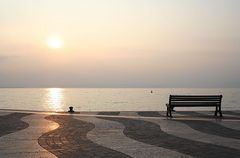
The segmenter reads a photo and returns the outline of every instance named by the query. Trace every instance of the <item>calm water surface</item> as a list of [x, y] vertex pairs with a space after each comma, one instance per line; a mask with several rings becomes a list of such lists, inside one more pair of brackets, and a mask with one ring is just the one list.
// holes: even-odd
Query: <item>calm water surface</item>
[[[232, 89], [187, 89], [177, 88], [169, 89], [165, 88], [149, 89], [142, 89], [138, 88], [134, 89], [119, 88], [113, 89], [103, 88], [95, 89], [91, 88], [87, 89], [79, 88], [48, 88], [44, 89], [38, 88], [0, 88], [0, 109], [10, 109], [29, 110], [52, 111], [66, 111], [70, 105], [73, 106], [76, 111], [147, 111], [145, 110], [154, 111], [161, 111], [166, 110], [165, 105], [168, 101], [169, 94], [223, 94], [223, 101], [222, 105], [224, 110], [240, 110], [240, 88]], [[214, 108], [196, 108], [199, 110], [211, 110]], [[182, 108], [178, 110], [192, 110], [190, 109]], [[152, 89], [153, 93], [150, 93]]]

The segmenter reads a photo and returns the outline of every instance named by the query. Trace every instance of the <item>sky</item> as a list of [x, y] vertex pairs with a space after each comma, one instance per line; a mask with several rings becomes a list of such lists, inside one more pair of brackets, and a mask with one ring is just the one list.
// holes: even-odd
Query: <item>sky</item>
[[[240, 88], [240, 35], [240, 0], [234, 0], [107, 0], [4, 0], [0, 0], [0, 87], [129, 87], [144, 87], [211, 88]], [[49, 42], [50, 38], [55, 38], [59, 48], [55, 48]]]

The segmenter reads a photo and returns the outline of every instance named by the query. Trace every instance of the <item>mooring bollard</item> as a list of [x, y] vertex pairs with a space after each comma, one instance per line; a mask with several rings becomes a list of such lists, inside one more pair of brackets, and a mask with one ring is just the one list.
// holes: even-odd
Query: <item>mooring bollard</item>
[[73, 113], [74, 111], [72, 106], [70, 106], [69, 109], [68, 113], [69, 111], [69, 113]]

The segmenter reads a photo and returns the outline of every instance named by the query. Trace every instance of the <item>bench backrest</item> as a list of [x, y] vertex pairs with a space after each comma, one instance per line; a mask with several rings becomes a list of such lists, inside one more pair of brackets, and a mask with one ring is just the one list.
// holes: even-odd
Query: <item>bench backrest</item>
[[222, 95], [170, 95], [169, 100], [169, 105], [181, 107], [182, 105], [183, 107], [190, 106], [220, 106], [221, 104], [222, 99]]

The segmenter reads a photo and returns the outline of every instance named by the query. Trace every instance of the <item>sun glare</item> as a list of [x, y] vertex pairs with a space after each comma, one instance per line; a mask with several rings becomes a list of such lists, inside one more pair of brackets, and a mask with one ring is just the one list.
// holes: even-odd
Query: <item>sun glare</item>
[[50, 37], [47, 39], [47, 43], [49, 47], [54, 49], [61, 48], [63, 43], [61, 39], [62, 38], [60, 38], [56, 36], [52, 36], [54, 37]]
[[64, 89], [58, 88], [50, 88], [46, 89], [47, 91], [47, 96], [46, 103], [48, 107], [48, 109], [50, 109], [52, 111], [60, 111], [64, 110], [61, 108], [63, 108], [64, 100]]

